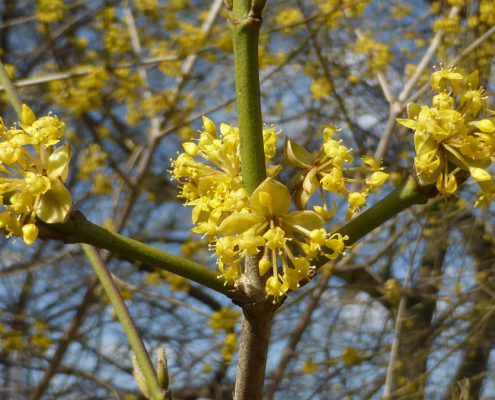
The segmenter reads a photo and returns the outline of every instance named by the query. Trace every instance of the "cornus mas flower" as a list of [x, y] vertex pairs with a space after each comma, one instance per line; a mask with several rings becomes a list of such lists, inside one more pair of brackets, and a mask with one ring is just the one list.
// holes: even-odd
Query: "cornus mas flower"
[[[383, 172], [378, 162], [372, 156], [365, 156], [361, 159], [366, 166], [354, 167], [345, 164], [353, 163], [354, 157], [350, 154], [351, 150], [342, 144], [342, 140], [336, 138], [337, 129], [332, 126], [325, 126], [322, 132], [323, 140], [321, 148], [316, 156], [311, 155], [308, 151], [290, 139], [286, 139], [284, 151], [289, 164], [302, 170], [299, 184], [294, 194], [296, 206], [300, 209], [305, 209], [310, 198], [316, 191], [320, 191], [323, 207], [316, 206], [315, 210], [326, 220], [332, 217], [335, 211], [335, 204], [332, 212], [329, 211], [324, 190], [347, 198], [348, 202], [347, 220], [365, 204], [367, 195], [373, 190], [384, 184], [388, 177], [387, 173]], [[357, 192], [350, 189], [350, 185], [361, 185], [361, 191]], [[371, 173], [367, 179], [357, 177], [357, 174]]]
[[[268, 164], [276, 152], [277, 133], [273, 127], [263, 131], [265, 159], [268, 177], [249, 196], [244, 187], [240, 170], [239, 129], [222, 123], [218, 134], [214, 123], [204, 116], [202, 129], [198, 140], [183, 143], [184, 152], [172, 162], [172, 175], [179, 183], [181, 195], [192, 208], [193, 231], [208, 236], [210, 247], [215, 250], [221, 277], [234, 284], [243, 274], [243, 263], [246, 257], [253, 257], [258, 261], [259, 272], [266, 280], [266, 294], [277, 302], [290, 291], [294, 291], [311, 276], [314, 267], [310, 261], [321, 254], [332, 260], [343, 254], [345, 237], [337, 233], [330, 234], [323, 226], [333, 213], [327, 210], [326, 203], [312, 211], [304, 210], [290, 212], [292, 199], [287, 186], [273, 179], [282, 167]], [[291, 141], [286, 144], [286, 153], [290, 163], [304, 170], [302, 190], [308, 193], [295, 196], [296, 205], [302, 196], [310, 197], [323, 184], [323, 188], [347, 196], [351, 212], [364, 204], [366, 196], [370, 190], [381, 185], [387, 177], [373, 158], [365, 159], [366, 166], [359, 169], [372, 172], [368, 179], [352, 179], [343, 176], [343, 171], [349, 172], [344, 163], [353, 161], [349, 151], [340, 141], [332, 138], [334, 132], [329, 127], [324, 133], [325, 141], [319, 156], [313, 157], [298, 145]], [[334, 180], [333, 186], [324, 178], [334, 170], [340, 172], [340, 178]], [[362, 192], [352, 192], [345, 185], [358, 183], [366, 187]]]
[[3, 210], [0, 214], [0, 228], [7, 231], [9, 235], [22, 237], [26, 244], [33, 244], [37, 237], [38, 230], [35, 224], [36, 217], [48, 223], [64, 222], [69, 212], [72, 203], [70, 194], [63, 184], [68, 174], [68, 164], [71, 156], [70, 147], [66, 144], [55, 149], [65, 131], [65, 124], [55, 116], [49, 115], [38, 119], [28, 106], [22, 105], [22, 120], [18, 127], [7, 129], [0, 117], [0, 206]]
[[[300, 286], [300, 282], [308, 279], [311, 266], [309, 259], [314, 258], [317, 253], [322, 252], [330, 259], [335, 259], [343, 250], [345, 237], [337, 233], [330, 235], [322, 228], [325, 222], [315, 211], [299, 211], [289, 212], [291, 199], [288, 189], [281, 183], [270, 178], [266, 178], [255, 190], [249, 198], [249, 206], [246, 211], [228, 216], [219, 227], [217, 234], [225, 236], [217, 241], [216, 250], [220, 269], [224, 270], [225, 263], [240, 272], [242, 257], [260, 255], [259, 270], [261, 277], [271, 271], [271, 275], [266, 282], [266, 294], [274, 297], [275, 302], [290, 290], [295, 290]], [[224, 273], [225, 278], [230, 279], [229, 273]]]
[[[239, 135], [238, 128], [221, 123], [219, 136], [216, 127], [210, 119], [203, 117], [203, 129], [200, 133], [199, 140], [182, 143], [185, 153], [179, 154], [176, 160], [172, 161], [172, 176], [179, 181], [181, 189], [180, 196], [186, 200], [186, 205], [193, 207], [192, 219], [195, 225], [192, 232], [213, 236], [224, 218], [234, 212], [238, 212], [246, 209], [249, 196], [243, 186], [240, 167], [239, 144]], [[274, 128], [264, 129], [265, 154], [267, 163], [274, 156], [276, 149], [277, 134]], [[272, 176], [278, 171], [277, 167], [268, 167], [268, 173]]]
[[495, 157], [495, 119], [486, 117], [487, 103], [483, 88], [479, 87], [478, 70], [466, 76], [452, 69], [443, 69], [432, 74], [430, 81], [432, 89], [437, 93], [433, 98], [433, 107], [423, 106], [413, 103], [408, 104], [408, 119], [397, 119], [399, 123], [414, 130], [414, 142], [416, 153], [414, 164], [418, 179], [421, 184], [435, 184], [439, 192], [446, 195], [454, 193], [457, 189], [456, 174], [462, 170], [467, 171], [481, 188], [476, 205], [486, 205], [495, 199], [495, 184], [488, 170]]

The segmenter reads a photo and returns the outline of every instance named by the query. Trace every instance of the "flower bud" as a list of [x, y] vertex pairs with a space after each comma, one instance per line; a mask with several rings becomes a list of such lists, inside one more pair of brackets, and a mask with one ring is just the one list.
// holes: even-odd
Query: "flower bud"
[[197, 155], [198, 153], [198, 147], [195, 143], [191, 142], [184, 142], [182, 145], [182, 146], [187, 154], [193, 157]]
[[478, 121], [476, 125], [480, 131], [484, 132], [485, 133], [491, 133], [495, 132], [495, 126], [493, 122], [491, 120], [487, 119], [483, 119], [479, 121]]
[[216, 136], [216, 127], [213, 121], [205, 116], [202, 117], [202, 118], [204, 129], [206, 132], [213, 136]]
[[34, 113], [26, 104], [22, 104], [22, 112], [21, 117], [22, 123], [27, 125], [31, 125], [36, 121], [36, 117]]
[[31, 245], [36, 241], [38, 234], [38, 229], [35, 224], [30, 223], [23, 226], [22, 229], [23, 239], [26, 244]]

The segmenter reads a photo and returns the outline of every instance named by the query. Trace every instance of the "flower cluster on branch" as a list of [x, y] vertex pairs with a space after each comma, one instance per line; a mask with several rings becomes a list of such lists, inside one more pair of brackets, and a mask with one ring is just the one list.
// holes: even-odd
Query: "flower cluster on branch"
[[22, 237], [26, 244], [33, 244], [38, 234], [38, 229], [35, 224], [36, 217], [48, 223], [64, 222], [71, 208], [72, 203], [71, 196], [64, 184], [68, 174], [68, 166], [71, 155], [70, 147], [66, 144], [57, 147], [65, 131], [65, 124], [56, 117], [50, 114], [38, 119], [29, 107], [22, 105], [22, 120], [17, 127], [7, 128], [0, 117], [0, 229], [7, 231], [8, 235]]
[[[347, 220], [363, 205], [369, 192], [383, 184], [388, 176], [372, 157], [363, 157], [364, 165], [353, 166], [350, 151], [337, 137], [337, 130], [331, 126], [323, 129], [323, 145], [315, 157], [292, 140], [287, 139], [284, 152], [289, 165], [299, 169], [295, 190], [290, 191], [288, 187], [275, 179], [282, 166], [269, 164], [275, 155], [278, 133], [273, 127], [263, 130], [264, 149], [268, 177], [249, 195], [244, 187], [240, 171], [239, 140], [239, 129], [221, 123], [219, 136], [215, 125], [209, 118], [203, 118], [204, 126], [197, 141], [190, 141], [183, 144], [184, 150], [172, 163], [172, 175], [180, 183], [181, 195], [192, 208], [193, 231], [207, 236], [217, 256], [217, 262], [222, 278], [234, 283], [243, 275], [243, 261], [248, 257], [255, 257], [258, 263], [260, 276], [264, 277], [266, 282], [266, 294], [273, 297], [275, 303], [290, 291], [294, 291], [312, 276], [314, 267], [310, 261], [321, 254], [332, 260], [344, 252], [346, 236], [327, 230], [324, 225], [337, 211], [336, 202], [329, 211], [325, 191], [348, 199]], [[310, 199], [318, 190], [321, 194], [322, 205], [313, 205], [313, 210], [307, 210]], [[361, 191], [354, 191], [349, 188], [361, 185]]]
[[416, 153], [414, 164], [418, 179], [421, 184], [435, 184], [440, 194], [449, 195], [457, 191], [458, 185], [456, 177], [460, 171], [466, 171], [478, 184], [480, 188], [476, 205], [489, 205], [495, 198], [495, 183], [488, 169], [495, 158], [495, 118], [487, 116], [494, 113], [487, 110], [487, 98], [484, 94], [484, 88], [479, 86], [478, 71], [465, 75], [453, 69], [442, 69], [433, 73], [430, 80], [431, 87], [437, 93], [433, 98], [433, 107], [412, 103], [408, 104], [408, 119], [397, 119], [400, 124], [414, 130], [414, 142]]

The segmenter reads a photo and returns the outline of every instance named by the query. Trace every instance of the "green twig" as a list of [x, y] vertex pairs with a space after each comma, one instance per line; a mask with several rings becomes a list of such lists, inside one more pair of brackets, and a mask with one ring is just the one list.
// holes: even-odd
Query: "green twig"
[[47, 237], [63, 240], [70, 243], [84, 243], [113, 252], [133, 261], [140, 261], [186, 278], [224, 294], [233, 289], [232, 285], [225, 285], [223, 279], [219, 279], [216, 272], [198, 263], [169, 253], [116, 233], [111, 232], [87, 220], [79, 213], [64, 223], [56, 224], [46, 224], [41, 221], [37, 222], [41, 234]]
[[349, 239], [345, 244], [351, 245], [402, 211], [413, 205], [420, 204], [424, 204], [433, 196], [437, 194], [434, 185], [424, 186], [419, 185], [413, 177], [410, 177], [396, 189], [370, 208], [346, 224], [337, 231], [343, 235], [348, 235]]
[[[437, 194], [435, 185], [420, 186], [413, 177], [410, 177], [396, 189], [370, 208], [347, 223], [335, 232], [348, 236], [345, 245], [350, 246], [369, 233], [402, 211], [413, 205], [420, 204], [424, 204], [431, 198]], [[326, 257], [320, 256], [315, 260], [315, 264], [318, 268], [329, 261]]]
[[82, 243], [83, 249], [95, 272], [123, 328], [132, 349], [135, 355], [137, 363], [143, 376], [152, 399], [157, 400], [164, 400], [164, 394], [159, 384], [155, 370], [139, 333], [120, 293], [107, 267], [98, 252], [94, 247]]
[[251, 9], [251, 0], [239, 0], [233, 2], [232, 17], [229, 22], [232, 33], [234, 56], [237, 105], [240, 140], [240, 153], [244, 185], [250, 194], [266, 177], [265, 159], [263, 142], [262, 121], [259, 75], [258, 48], [259, 34], [262, 22], [259, 8], [255, 13]]
[[4, 89], [10, 102], [19, 118], [21, 120], [22, 113], [22, 109], [21, 102], [17, 93], [11, 81], [3, 64], [0, 59], [0, 81], [4, 87]]
[[[258, 52], [259, 34], [262, 22], [261, 13], [267, 0], [234, 0], [227, 5], [233, 7], [229, 24], [232, 34], [234, 55], [236, 90], [240, 143], [240, 153], [242, 174], [245, 188], [251, 194], [266, 177], [266, 171], [263, 138]], [[266, 302], [264, 294], [264, 281], [259, 275], [257, 256], [246, 257], [242, 281], [245, 285], [244, 291], [251, 300], [243, 305], [243, 321], [241, 331], [239, 355], [234, 393], [234, 400], [262, 400], [263, 387], [274, 307]], [[240, 284], [239, 289], [244, 290]]]

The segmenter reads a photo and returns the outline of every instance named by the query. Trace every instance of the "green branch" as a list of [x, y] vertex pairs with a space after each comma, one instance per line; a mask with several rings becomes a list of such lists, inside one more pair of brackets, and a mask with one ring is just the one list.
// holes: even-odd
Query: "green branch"
[[62, 240], [69, 243], [84, 243], [108, 250], [132, 261], [140, 261], [186, 278], [224, 294], [233, 289], [231, 285], [224, 285], [224, 280], [218, 278], [216, 272], [198, 263], [169, 253], [116, 233], [111, 232], [87, 220], [81, 214], [77, 214], [65, 223], [55, 224], [47, 224], [38, 220], [37, 224], [40, 229], [40, 233], [46, 237]]
[[424, 204], [432, 197], [436, 194], [435, 185], [423, 186], [419, 185], [413, 177], [410, 177], [396, 189], [370, 208], [347, 223], [338, 230], [340, 234], [349, 236], [349, 240], [346, 241], [346, 245], [351, 245], [402, 211], [413, 205], [420, 204]]
[[[345, 245], [350, 246], [369, 233], [384, 223], [404, 210], [416, 204], [424, 204], [431, 198], [437, 194], [435, 185], [420, 186], [413, 177], [410, 177], [396, 189], [364, 212], [353, 219], [336, 231], [344, 236], [346, 235], [350, 238], [345, 241]], [[321, 256], [315, 260], [315, 265], [319, 267], [329, 261], [326, 257]]]
[[96, 274], [123, 328], [132, 349], [135, 355], [137, 363], [144, 378], [147, 388], [152, 399], [157, 400], [163, 400], [165, 397], [165, 393], [160, 387], [155, 370], [139, 333], [120, 293], [110, 273], [101, 257], [94, 247], [83, 244], [82, 247]]
[[263, 142], [262, 121], [259, 75], [258, 50], [259, 33], [262, 21], [261, 17], [260, 0], [253, 3], [258, 5], [258, 9], [251, 9], [251, 0], [239, 0], [233, 2], [232, 17], [228, 22], [231, 29], [233, 42], [238, 119], [240, 139], [240, 154], [243, 180], [247, 191], [251, 193], [266, 177], [265, 158]]

